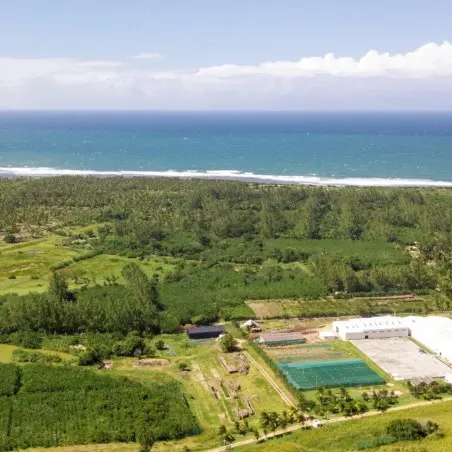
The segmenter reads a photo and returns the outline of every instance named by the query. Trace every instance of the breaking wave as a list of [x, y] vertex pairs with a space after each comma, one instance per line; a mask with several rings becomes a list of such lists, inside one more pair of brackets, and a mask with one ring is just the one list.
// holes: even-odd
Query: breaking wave
[[311, 175], [306, 176], [286, 175], [267, 175], [245, 172], [224, 170], [202, 171], [105, 171], [60, 169], [41, 167], [0, 167], [0, 177], [33, 177], [66, 176], [129, 177], [156, 177], [210, 179], [217, 180], [233, 180], [260, 183], [328, 186], [386, 187], [452, 187], [452, 181], [440, 181], [424, 179], [382, 178], [358, 178], [322, 177]]

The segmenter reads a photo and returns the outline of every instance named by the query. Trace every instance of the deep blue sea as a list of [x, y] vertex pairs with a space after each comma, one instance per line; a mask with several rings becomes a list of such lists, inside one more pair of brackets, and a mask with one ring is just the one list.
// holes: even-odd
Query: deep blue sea
[[114, 173], [130, 175], [141, 174], [229, 178], [297, 183], [317, 183], [350, 185], [436, 185], [435, 181], [447, 182], [438, 185], [452, 185], [452, 113], [278, 113], [110, 112], [0, 112], [0, 173], [22, 175]]

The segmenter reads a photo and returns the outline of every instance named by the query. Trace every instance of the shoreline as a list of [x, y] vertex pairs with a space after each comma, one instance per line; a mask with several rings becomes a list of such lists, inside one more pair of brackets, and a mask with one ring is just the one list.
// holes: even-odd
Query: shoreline
[[344, 177], [321, 177], [313, 175], [306, 176], [284, 175], [264, 175], [246, 172], [227, 170], [203, 171], [107, 171], [62, 169], [39, 167], [32, 168], [28, 167], [0, 167], [0, 178], [17, 178], [26, 177], [33, 178], [67, 176], [104, 177], [122, 177], [129, 178], [136, 177], [193, 179], [238, 181], [251, 183], [320, 186], [353, 187], [361, 187], [428, 188], [452, 188], [452, 181], [439, 181], [427, 179], [405, 178], [394, 178], [362, 177], [358, 178]]

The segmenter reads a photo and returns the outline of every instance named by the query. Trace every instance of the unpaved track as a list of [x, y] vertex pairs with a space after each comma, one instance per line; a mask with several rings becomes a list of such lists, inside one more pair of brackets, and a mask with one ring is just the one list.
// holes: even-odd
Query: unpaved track
[[[406, 410], [414, 408], [426, 406], [445, 402], [452, 401], [452, 396], [438, 401], [430, 401], [414, 403], [409, 405], [401, 406], [392, 408], [389, 412]], [[227, 446], [222, 446], [205, 452], [223, 452], [235, 448], [253, 444], [258, 442], [254, 437], [249, 439], [233, 443]], [[345, 417], [340, 417], [322, 421], [323, 424], [331, 423], [335, 423], [359, 419], [362, 417], [368, 417], [382, 415], [383, 413], [377, 411], [373, 411], [364, 414], [358, 417], [349, 418]], [[280, 429], [272, 433], [267, 434], [266, 438], [270, 439], [280, 435], [298, 430], [304, 428], [300, 425], [293, 425], [288, 427], [284, 430]]]
[[242, 353], [244, 353], [251, 363], [255, 365], [256, 367], [281, 397], [284, 402], [285, 403], [290, 406], [294, 406], [295, 405], [293, 401], [265, 369], [246, 351]]

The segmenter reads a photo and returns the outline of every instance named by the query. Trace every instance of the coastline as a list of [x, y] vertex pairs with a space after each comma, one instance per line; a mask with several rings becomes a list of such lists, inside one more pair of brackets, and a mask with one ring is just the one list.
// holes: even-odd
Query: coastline
[[61, 169], [41, 167], [0, 167], [0, 178], [15, 178], [26, 177], [33, 178], [67, 176], [106, 177], [137, 177], [194, 179], [239, 181], [251, 183], [320, 186], [353, 187], [394, 187], [419, 188], [423, 187], [440, 188], [452, 188], [452, 181], [439, 181], [426, 179], [378, 178], [321, 177], [312, 175], [307, 176], [285, 175], [266, 175], [246, 172], [223, 170], [207, 171], [106, 171]]

